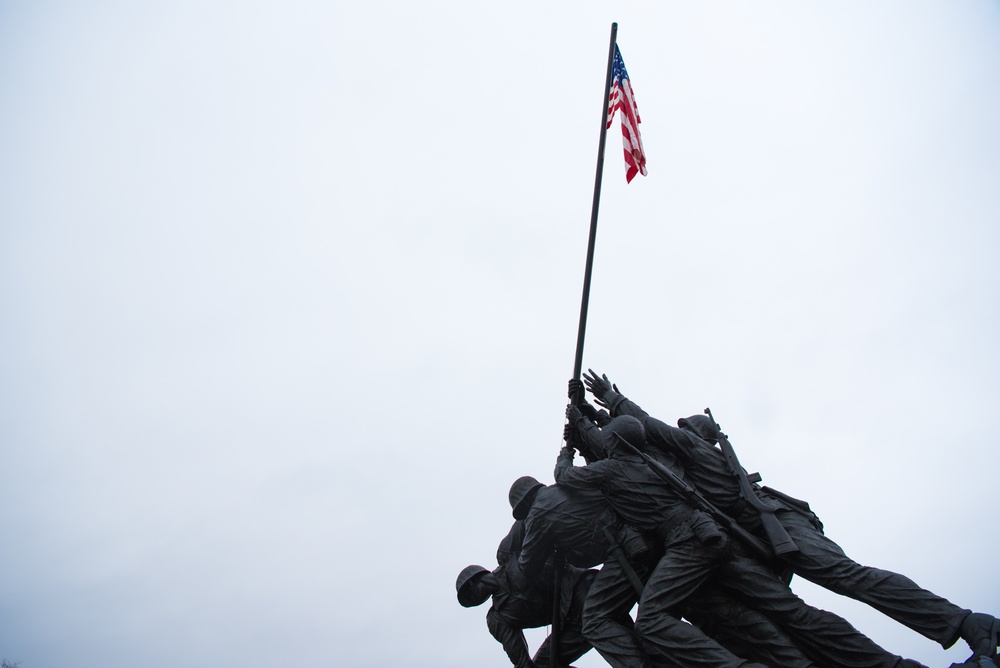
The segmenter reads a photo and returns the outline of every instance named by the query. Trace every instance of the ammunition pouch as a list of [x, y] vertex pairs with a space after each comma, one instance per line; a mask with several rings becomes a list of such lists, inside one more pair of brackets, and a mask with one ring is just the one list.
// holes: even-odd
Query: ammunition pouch
[[662, 548], [666, 548], [673, 544], [680, 542], [691, 537], [693, 533], [690, 525], [689, 518], [675, 518], [664, 522], [655, 530], [654, 535], [660, 542]]
[[691, 530], [701, 543], [707, 547], [720, 547], [723, 543], [725, 539], [721, 529], [714, 519], [706, 513], [699, 511], [695, 511], [690, 521]]
[[801, 500], [769, 487], [764, 486], [760, 488], [764, 493], [782, 502], [790, 510], [798, 513], [808, 518], [821, 533], [823, 532], [823, 525], [821, 521], [815, 513], [811, 509], [808, 502]]
[[629, 525], [623, 524], [618, 531], [616, 542], [621, 546], [630, 561], [640, 561], [649, 553], [650, 547], [644, 535], [637, 531]]

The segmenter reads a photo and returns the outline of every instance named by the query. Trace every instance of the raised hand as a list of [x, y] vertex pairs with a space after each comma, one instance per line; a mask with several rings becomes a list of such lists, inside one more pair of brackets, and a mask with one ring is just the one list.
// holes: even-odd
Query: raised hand
[[604, 373], [599, 377], [592, 369], [588, 369], [587, 373], [583, 374], [583, 380], [587, 388], [595, 397], [599, 399], [603, 398], [604, 394], [613, 388], [613, 385]]
[[589, 375], [584, 374], [584, 380], [590, 392], [594, 395], [596, 403], [603, 408], [610, 410], [620, 392], [615, 384], [611, 383], [607, 376], [603, 374], [599, 377], [592, 369], [588, 369]]

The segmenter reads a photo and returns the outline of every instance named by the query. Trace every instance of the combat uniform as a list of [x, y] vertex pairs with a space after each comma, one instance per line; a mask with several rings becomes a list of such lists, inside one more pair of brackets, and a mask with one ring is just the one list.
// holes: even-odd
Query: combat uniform
[[693, 626], [680, 621], [674, 613], [713, 573], [719, 583], [744, 595], [751, 605], [783, 627], [815, 660], [818, 656], [840, 667], [891, 668], [905, 661], [885, 651], [839, 616], [808, 606], [768, 566], [742, 553], [738, 544], [732, 544], [711, 518], [697, 510], [650, 469], [641, 457], [612, 450], [610, 458], [581, 467], [572, 466], [573, 449], [563, 448], [554, 474], [559, 485], [582, 489], [600, 489], [623, 521], [662, 542], [663, 556], [653, 568], [639, 602], [636, 629], [652, 661], [669, 665], [736, 667], [744, 661]]
[[[866, 603], [900, 623], [947, 648], [957, 642], [962, 621], [970, 612], [920, 587], [910, 579], [900, 574], [859, 564], [848, 557], [836, 543], [825, 536], [821, 523], [806, 503], [765, 487], [757, 490], [758, 497], [774, 508], [778, 519], [799, 548], [799, 553], [785, 556], [783, 560], [794, 573], [831, 591]], [[739, 484], [730, 471], [722, 451], [695, 433], [712, 438], [710, 419], [699, 415], [679, 421], [685, 428], [677, 428], [651, 417], [635, 403], [616, 393], [607, 402], [612, 415], [630, 415], [642, 421], [650, 444], [668, 452], [680, 461], [688, 475], [688, 480], [711, 501], [749, 530], [763, 537], [759, 514], [741, 497]]]

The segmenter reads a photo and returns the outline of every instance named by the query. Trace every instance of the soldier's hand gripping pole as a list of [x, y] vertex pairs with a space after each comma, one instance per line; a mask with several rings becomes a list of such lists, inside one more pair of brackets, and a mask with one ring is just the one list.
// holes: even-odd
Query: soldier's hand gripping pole
[[741, 497], [759, 514], [762, 526], [770, 544], [776, 556], [780, 557], [800, 552], [798, 547], [775, 515], [774, 508], [764, 503], [757, 495], [744, 468], [740, 464], [733, 448], [726, 434], [722, 432], [709, 407], [704, 410], [716, 431], [718, 442], [731, 473], [739, 483]]
[[668, 467], [646, 454], [640, 451], [619, 434], [612, 434], [618, 441], [619, 446], [623, 448], [632, 455], [640, 457], [655, 474], [670, 485], [677, 491], [696, 509], [709, 515], [719, 524], [753, 551], [755, 555], [765, 561], [772, 561], [775, 555], [766, 543], [747, 531], [709, 501], [695, 488], [678, 476]]
[[[570, 379], [568, 386], [568, 395], [571, 405], [575, 406], [579, 406], [584, 403], [585, 393], [583, 383], [578, 379]], [[564, 425], [563, 434], [563, 439], [568, 446], [578, 450], [580, 447], [580, 439], [573, 425], [569, 420], [567, 415], [567, 421]]]
[[[568, 387], [568, 395], [571, 403], [567, 408], [567, 421], [564, 425], [563, 436], [566, 445], [580, 452], [589, 462], [600, 458], [593, 450], [581, 437], [577, 430], [576, 423], [579, 417], [593, 413], [593, 409], [585, 402], [585, 391], [583, 382], [578, 379], [570, 379]], [[589, 421], [594, 419], [588, 416]], [[571, 417], [572, 412], [576, 417]], [[569, 407], [574, 407], [572, 411]]]

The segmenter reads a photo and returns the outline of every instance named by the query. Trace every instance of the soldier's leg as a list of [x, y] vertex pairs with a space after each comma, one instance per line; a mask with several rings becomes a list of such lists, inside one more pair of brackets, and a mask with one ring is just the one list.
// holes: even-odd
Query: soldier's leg
[[[577, 627], [563, 627], [560, 632], [559, 643], [559, 668], [567, 666], [578, 659], [591, 649], [591, 644], [584, 639], [581, 629]], [[551, 662], [550, 637], [546, 637], [536, 652], [532, 660], [536, 668], [549, 668]]]
[[905, 576], [892, 572], [859, 564], [851, 559], [807, 517], [795, 511], [778, 511], [781, 522], [800, 549], [800, 553], [788, 561], [794, 573], [831, 591], [866, 603], [900, 623], [947, 648], [953, 645], [959, 637], [962, 623], [971, 611], [960, 607], [922, 588]]
[[816, 663], [844, 668], [900, 668], [904, 666], [915, 668], [922, 664], [892, 654], [875, 643], [842, 618], [830, 612], [808, 606], [789, 588], [769, 566], [747, 556], [733, 556], [720, 570], [718, 577], [720, 583], [739, 592], [751, 607], [756, 608], [779, 624]]
[[731, 593], [717, 586], [711, 581], [703, 585], [683, 607], [685, 618], [700, 628], [708, 635], [738, 656], [746, 657], [767, 665], [785, 668], [818, 668], [817, 664], [809, 658], [787, 633], [770, 618], [760, 612], [749, 607]]
[[678, 612], [679, 606], [689, 599], [709, 576], [720, 557], [718, 551], [706, 548], [692, 536], [683, 542], [671, 545], [650, 575], [640, 599], [636, 622], [636, 629], [651, 660], [658, 665], [685, 668], [734, 668], [748, 664], [746, 660], [735, 655], [695, 626], [681, 621]]
[[639, 640], [628, 616], [638, 596], [621, 567], [615, 560], [609, 560], [602, 568], [592, 583], [583, 606], [582, 621], [582, 632], [584, 637], [602, 656], [612, 668], [651, 668], [651, 664]]

